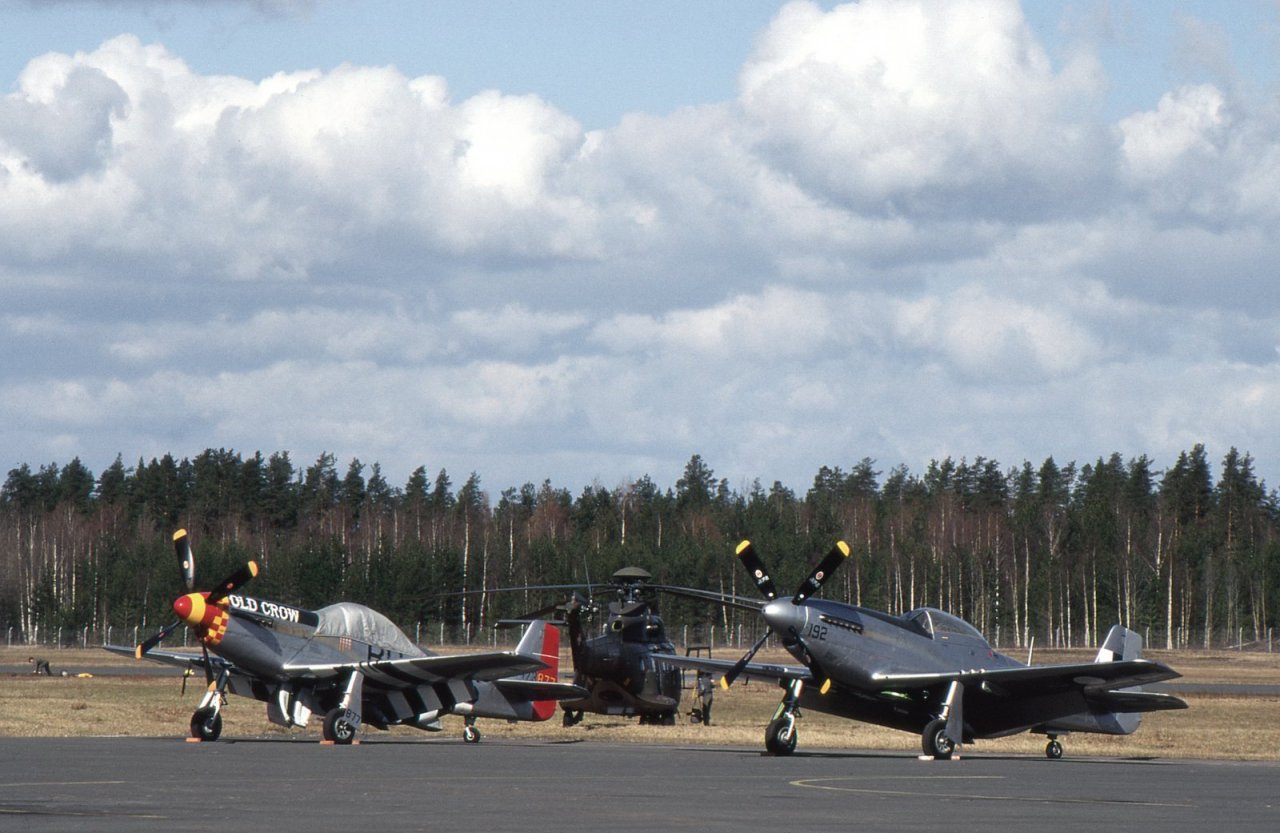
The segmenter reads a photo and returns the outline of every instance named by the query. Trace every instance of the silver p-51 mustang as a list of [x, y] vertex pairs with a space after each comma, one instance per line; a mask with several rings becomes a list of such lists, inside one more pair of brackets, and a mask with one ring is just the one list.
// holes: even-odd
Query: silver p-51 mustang
[[[692, 595], [760, 611], [768, 626], [765, 635], [737, 662], [656, 654], [654, 660], [716, 674], [726, 688], [739, 676], [776, 680], [784, 689], [784, 697], [766, 731], [766, 749], [776, 754], [788, 754], [795, 749], [800, 707], [920, 734], [925, 756], [949, 759], [960, 744], [983, 738], [996, 738], [1029, 731], [1048, 735], [1047, 757], [1058, 758], [1064, 753], [1058, 737], [1069, 732], [1129, 734], [1137, 729], [1142, 712], [1187, 708], [1185, 701], [1168, 694], [1141, 690], [1140, 686], [1181, 676], [1165, 664], [1141, 658], [1141, 636], [1119, 625], [1113, 626], [1093, 663], [1025, 665], [994, 650], [978, 630], [960, 618], [935, 608], [920, 608], [899, 616], [868, 608], [811, 598], [850, 555], [848, 544], [839, 542], [789, 599], [780, 598], [764, 564], [748, 540], [737, 547], [737, 555], [765, 599], [757, 602], [701, 591]], [[752, 663], [756, 652], [772, 633], [801, 666]]]

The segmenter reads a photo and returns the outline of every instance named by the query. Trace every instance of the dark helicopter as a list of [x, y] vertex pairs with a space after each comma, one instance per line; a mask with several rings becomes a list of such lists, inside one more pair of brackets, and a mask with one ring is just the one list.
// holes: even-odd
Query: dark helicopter
[[[573, 590], [571, 599], [502, 624], [525, 624], [531, 619], [550, 617], [568, 628], [574, 671], [574, 684], [586, 689], [589, 696], [561, 701], [564, 726], [577, 725], [586, 713], [609, 715], [638, 716], [641, 724], [675, 725], [679, 711], [684, 672], [674, 666], [654, 659], [654, 655], [675, 653], [675, 647], [668, 635], [657, 606], [657, 594], [670, 588], [651, 583], [652, 575], [639, 567], [626, 567], [615, 572], [610, 583], [614, 598], [605, 602], [600, 601], [600, 585], [548, 585], [510, 590]], [[695, 708], [695, 718], [709, 717], [711, 690], [710, 685], [703, 687], [701, 708]]]
[[599, 606], [575, 592], [574, 597], [563, 609], [572, 653], [575, 683], [591, 692], [588, 697], [562, 701], [564, 726], [571, 726], [581, 721], [585, 712], [613, 715], [638, 715], [642, 724], [675, 725], [682, 688], [682, 672], [677, 667], [653, 661], [653, 654], [670, 654], [675, 650], [657, 610], [655, 590], [646, 586], [652, 577], [647, 571], [636, 567], [627, 567], [615, 572], [612, 577], [618, 598], [607, 603], [605, 620], [597, 635], [590, 635], [592, 620], [599, 611]]

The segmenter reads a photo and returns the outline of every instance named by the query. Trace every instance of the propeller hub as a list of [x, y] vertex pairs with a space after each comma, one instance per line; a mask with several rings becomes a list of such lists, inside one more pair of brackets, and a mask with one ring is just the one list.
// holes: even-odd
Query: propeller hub
[[173, 602], [173, 609], [178, 618], [193, 627], [198, 627], [202, 624], [205, 617], [207, 607], [204, 595], [199, 593], [192, 593], [181, 596]]
[[782, 635], [799, 634], [807, 618], [807, 611], [804, 606], [795, 604], [788, 600], [776, 600], [767, 604], [762, 611], [763, 617], [774, 632]]

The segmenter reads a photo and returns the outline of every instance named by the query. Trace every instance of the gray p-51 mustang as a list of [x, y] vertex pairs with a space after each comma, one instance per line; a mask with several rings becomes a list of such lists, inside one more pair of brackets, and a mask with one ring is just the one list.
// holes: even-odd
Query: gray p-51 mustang
[[[1142, 712], [1187, 708], [1186, 703], [1171, 695], [1142, 691], [1140, 686], [1181, 676], [1165, 664], [1141, 658], [1141, 635], [1117, 625], [1111, 629], [1094, 663], [1025, 665], [995, 651], [977, 629], [958, 617], [934, 608], [920, 608], [899, 616], [862, 607], [811, 598], [849, 555], [849, 546], [839, 541], [790, 599], [780, 599], [764, 565], [749, 541], [742, 541], [736, 553], [766, 600], [761, 603], [725, 596], [723, 602], [759, 610], [769, 626], [765, 635], [737, 662], [670, 655], [654, 657], [669, 664], [721, 674], [725, 689], [740, 675], [777, 680], [786, 693], [766, 731], [766, 749], [776, 754], [790, 754], [798, 742], [795, 721], [801, 707], [920, 734], [925, 755], [940, 759], [950, 758], [961, 743], [1030, 731], [1048, 735], [1047, 757], [1060, 758], [1063, 750], [1057, 736], [1071, 732], [1129, 734], [1137, 729]], [[802, 666], [752, 663], [755, 654], [771, 632]]]
[[[192, 739], [216, 741], [222, 729], [221, 709], [227, 691], [266, 702], [269, 721], [287, 727], [307, 725], [312, 714], [323, 715], [322, 731], [325, 742], [351, 744], [363, 724], [385, 729], [391, 725], [407, 725], [439, 732], [441, 716], [454, 714], [465, 718], [464, 740], [475, 743], [480, 737], [474, 719], [545, 720], [554, 714], [557, 700], [585, 697], [586, 689], [558, 682], [559, 630], [546, 622], [532, 622], [513, 651], [437, 656], [419, 648], [382, 614], [362, 605], [344, 602], [313, 611], [233, 593], [259, 572], [252, 560], [209, 592], [193, 592], [195, 567], [185, 529], [172, 536], [186, 592], [172, 604], [178, 619], [135, 648], [105, 645], [113, 652], [204, 671], [209, 686], [190, 722]], [[185, 623], [201, 640], [201, 654], [155, 650], [156, 644]]]

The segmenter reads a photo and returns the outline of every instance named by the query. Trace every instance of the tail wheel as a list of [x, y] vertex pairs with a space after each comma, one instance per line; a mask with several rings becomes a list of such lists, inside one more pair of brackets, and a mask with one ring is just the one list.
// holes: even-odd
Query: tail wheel
[[778, 756], [790, 755], [796, 748], [798, 736], [793, 720], [785, 715], [774, 719], [767, 727], [765, 735], [765, 745], [768, 752]]
[[481, 738], [481, 734], [478, 728], [473, 725], [468, 725], [464, 727], [463, 738], [464, 742], [469, 743], [478, 743]]
[[209, 742], [216, 741], [220, 736], [222, 729], [222, 717], [218, 710], [211, 708], [203, 708], [196, 710], [192, 717], [190, 725], [190, 737]]
[[358, 728], [346, 718], [346, 710], [339, 707], [328, 712], [323, 720], [322, 732], [324, 740], [341, 745], [348, 745], [353, 742]]
[[955, 744], [946, 734], [946, 720], [939, 718], [927, 724], [922, 734], [922, 749], [925, 755], [941, 760], [947, 760], [951, 758], [955, 750]]

